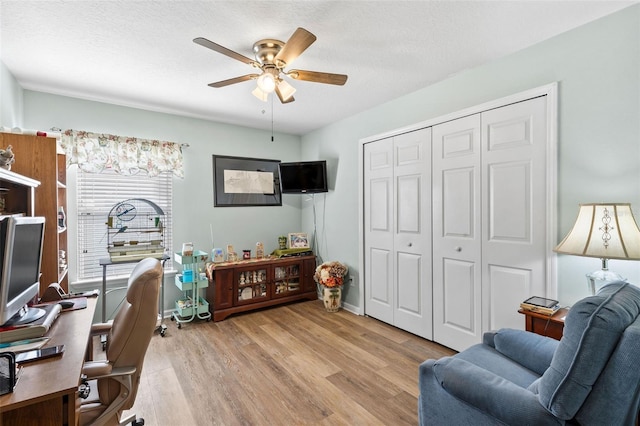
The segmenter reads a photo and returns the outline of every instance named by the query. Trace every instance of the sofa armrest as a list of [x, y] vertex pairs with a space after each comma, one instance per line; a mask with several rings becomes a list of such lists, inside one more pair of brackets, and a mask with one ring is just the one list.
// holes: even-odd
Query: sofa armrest
[[530, 332], [512, 329], [500, 329], [493, 338], [494, 346], [497, 351], [539, 375], [543, 375], [545, 371], [549, 368], [551, 361], [559, 343], [557, 340]]
[[453, 357], [449, 357], [436, 361], [433, 367], [434, 374], [444, 390], [452, 396], [507, 424], [521, 424], [556, 425], [561, 423], [540, 404], [535, 394], [495, 374], [464, 360]]

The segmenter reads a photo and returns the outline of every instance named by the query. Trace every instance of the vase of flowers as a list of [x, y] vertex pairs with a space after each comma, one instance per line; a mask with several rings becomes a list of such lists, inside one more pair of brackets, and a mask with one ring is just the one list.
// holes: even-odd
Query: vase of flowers
[[348, 271], [347, 266], [337, 261], [333, 261], [331, 262], [325, 262], [317, 267], [314, 276], [315, 281], [322, 286], [323, 293], [322, 291], [323, 302], [327, 311], [330, 312], [336, 312], [339, 310], [341, 303], [342, 287], [344, 283], [344, 278]]

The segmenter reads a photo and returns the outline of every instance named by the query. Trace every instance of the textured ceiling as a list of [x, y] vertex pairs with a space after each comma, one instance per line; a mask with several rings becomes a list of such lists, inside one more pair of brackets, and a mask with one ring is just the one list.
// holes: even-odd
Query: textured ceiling
[[[427, 86], [461, 71], [496, 59], [636, 3], [632, 1], [373, 1], [89, 1], [56, 1], [0, 0], [0, 58], [20, 84], [27, 89], [270, 130], [272, 105], [275, 131], [302, 134]], [[317, 35], [317, 40], [293, 63], [293, 68], [346, 74], [350, 76], [344, 87], [289, 80], [297, 89], [294, 103], [262, 102], [250, 94], [256, 82], [250, 81], [218, 89], [207, 87], [208, 83], [255, 72], [250, 66], [192, 43], [194, 37], [204, 37], [253, 59], [252, 43], [266, 37], [286, 41], [297, 27], [302, 27]]]

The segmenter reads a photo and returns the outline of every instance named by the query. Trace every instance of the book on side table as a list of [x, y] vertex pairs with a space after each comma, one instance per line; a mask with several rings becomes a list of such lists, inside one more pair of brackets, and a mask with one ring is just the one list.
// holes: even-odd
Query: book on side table
[[10, 342], [41, 337], [45, 335], [55, 320], [59, 315], [62, 308], [58, 303], [41, 307], [46, 312], [44, 316], [37, 320], [31, 323], [23, 325], [17, 325], [4, 327], [0, 327], [0, 344]]
[[551, 316], [560, 309], [559, 301], [541, 297], [535, 296], [523, 301], [520, 305], [521, 309], [542, 314]]

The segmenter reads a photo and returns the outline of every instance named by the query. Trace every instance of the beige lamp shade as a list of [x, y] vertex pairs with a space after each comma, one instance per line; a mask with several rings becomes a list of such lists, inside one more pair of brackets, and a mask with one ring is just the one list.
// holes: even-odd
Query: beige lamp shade
[[554, 250], [558, 253], [606, 259], [640, 260], [640, 230], [635, 220], [629, 203], [615, 203], [605, 204], [593, 203], [591, 204], [581, 204], [577, 219], [572, 229]]

